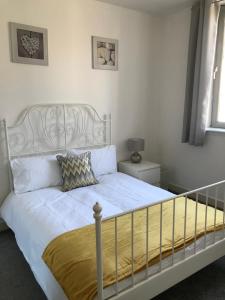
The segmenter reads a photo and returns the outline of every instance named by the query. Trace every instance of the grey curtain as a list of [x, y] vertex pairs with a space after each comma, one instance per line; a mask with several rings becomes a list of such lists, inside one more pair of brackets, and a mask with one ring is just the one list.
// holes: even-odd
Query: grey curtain
[[214, 66], [218, 22], [220, 9], [220, 3], [212, 3], [212, 0], [201, 0], [192, 7], [192, 11], [189, 44], [188, 63], [187, 72], [186, 89], [184, 113], [183, 123], [182, 142], [197, 146], [203, 146], [206, 128], [209, 124], [209, 114], [211, 105], [212, 97]]

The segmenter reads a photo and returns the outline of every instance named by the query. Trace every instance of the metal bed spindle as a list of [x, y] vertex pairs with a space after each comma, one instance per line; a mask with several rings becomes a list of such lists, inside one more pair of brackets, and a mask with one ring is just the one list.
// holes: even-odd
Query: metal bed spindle
[[207, 188], [206, 191], [206, 196], [205, 211], [205, 223], [204, 238], [204, 244], [206, 249], [207, 243], [206, 239], [207, 231], [207, 220], [208, 208], [208, 204], [209, 192]]
[[225, 239], [225, 186], [223, 186], [224, 190], [223, 191], [223, 235]]
[[194, 253], [196, 253], [196, 247], [197, 231], [197, 226], [198, 210], [198, 201], [199, 195], [200, 194], [196, 193], [196, 197], [195, 202], [196, 200], [195, 211], [195, 227], [194, 242]]
[[64, 136], [65, 150], [67, 150], [67, 135], [66, 120], [66, 109], [64, 104], [63, 106], [63, 121], [64, 125], [63, 123], [64, 129]]
[[115, 268], [116, 284], [116, 295], [118, 295], [118, 242], [117, 227], [118, 229], [117, 222], [117, 217], [115, 217]]
[[173, 198], [173, 219], [172, 234], [172, 266], [174, 263], [174, 243], [175, 227], [175, 212], [176, 198]]
[[146, 211], [146, 279], [148, 276], [148, 262], [149, 258], [148, 254], [149, 244], [149, 235], [148, 237], [149, 233], [149, 209], [147, 206]]
[[161, 202], [160, 205], [160, 258], [159, 271], [163, 270], [162, 269], [162, 215], [163, 209], [162, 211], [163, 207], [163, 202]]
[[131, 216], [131, 251], [132, 267], [132, 286], [134, 286], [134, 214], [132, 211]]
[[218, 191], [218, 186], [216, 186], [215, 189], [215, 200], [214, 204], [215, 202], [214, 209], [214, 230], [213, 241], [215, 244], [216, 238], [216, 221], [217, 211], [217, 207]]
[[185, 205], [184, 220], [184, 259], [186, 256], [186, 233], [187, 217], [187, 194], [185, 197]]

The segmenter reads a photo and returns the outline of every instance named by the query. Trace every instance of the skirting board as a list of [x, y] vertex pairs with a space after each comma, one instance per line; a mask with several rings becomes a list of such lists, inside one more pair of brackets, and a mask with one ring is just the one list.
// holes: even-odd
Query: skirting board
[[[181, 186], [173, 184], [169, 184], [167, 189], [171, 192], [178, 195], [190, 191], [190, 189], [185, 188]], [[199, 202], [205, 204], [206, 202], [206, 198], [205, 194], [203, 194], [199, 193], [198, 198]], [[211, 195], [208, 199], [208, 204], [213, 207], [214, 207], [215, 203], [215, 197], [214, 199]], [[217, 206], [218, 209], [224, 209], [224, 207], [223, 203], [218, 201]], [[195, 195], [190, 195], [190, 197], [188, 197], [194, 200], [195, 200]]]
[[185, 188], [178, 185], [172, 184], [173, 183], [169, 184], [167, 189], [173, 193], [177, 194], [181, 194], [189, 191], [188, 190], [188, 189]]

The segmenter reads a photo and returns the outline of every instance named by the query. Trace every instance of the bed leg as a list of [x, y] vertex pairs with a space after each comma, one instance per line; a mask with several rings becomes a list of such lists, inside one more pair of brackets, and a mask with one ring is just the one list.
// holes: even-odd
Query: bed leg
[[95, 219], [96, 240], [96, 256], [97, 276], [97, 299], [99, 300], [103, 300], [103, 266], [102, 247], [102, 241], [101, 222], [102, 216], [101, 214], [102, 208], [98, 202], [93, 206], [94, 215], [93, 213], [93, 215]]

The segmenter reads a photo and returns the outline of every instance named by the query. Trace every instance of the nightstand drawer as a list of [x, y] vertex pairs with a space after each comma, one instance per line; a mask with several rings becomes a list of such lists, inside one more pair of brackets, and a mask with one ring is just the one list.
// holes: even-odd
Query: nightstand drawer
[[160, 182], [160, 168], [154, 168], [156, 169], [146, 170], [139, 172], [139, 177], [138, 175], [139, 179], [140, 179], [146, 182], [151, 184], [155, 184]]
[[129, 161], [122, 161], [124, 162], [119, 162], [119, 171], [129, 175], [137, 178], [153, 185], [160, 186], [160, 164], [148, 161], [143, 161], [140, 163], [136, 163], [136, 164]]

